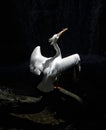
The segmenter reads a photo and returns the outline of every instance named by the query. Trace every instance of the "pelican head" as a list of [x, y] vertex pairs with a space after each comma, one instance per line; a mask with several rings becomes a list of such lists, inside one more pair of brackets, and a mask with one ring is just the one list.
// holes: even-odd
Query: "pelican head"
[[58, 33], [53, 35], [53, 37], [49, 39], [49, 41], [51, 44], [52, 45], [56, 43], [57, 43], [57, 41], [62, 34], [67, 30], [69, 29], [67, 28], [64, 29]]

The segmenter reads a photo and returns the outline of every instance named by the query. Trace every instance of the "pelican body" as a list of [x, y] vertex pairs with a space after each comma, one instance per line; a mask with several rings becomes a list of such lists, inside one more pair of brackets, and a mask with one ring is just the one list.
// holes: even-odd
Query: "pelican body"
[[[31, 55], [30, 62], [30, 71], [35, 74], [37, 75], [41, 75], [42, 72], [43, 74], [43, 78], [41, 82], [39, 83], [37, 87], [40, 91], [45, 92], [49, 92], [54, 90], [54, 83], [57, 79], [58, 75], [62, 72], [76, 65], [79, 65], [80, 61], [80, 57], [79, 54], [74, 54], [64, 58], [62, 58], [61, 51], [57, 43], [57, 41], [61, 35], [61, 34], [67, 30], [67, 28], [64, 29], [60, 32], [54, 35], [53, 36], [53, 37], [49, 39], [49, 41], [54, 48], [56, 52], [56, 54], [52, 57], [45, 57], [41, 54], [41, 50], [40, 46], [37, 46], [33, 51]], [[80, 72], [80, 68], [79, 66], [79, 70]]]

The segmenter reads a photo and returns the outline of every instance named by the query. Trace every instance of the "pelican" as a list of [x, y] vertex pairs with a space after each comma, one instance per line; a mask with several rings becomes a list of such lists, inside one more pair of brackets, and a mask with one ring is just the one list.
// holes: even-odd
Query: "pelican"
[[80, 57], [78, 53], [77, 55], [77, 53], [64, 58], [62, 58], [61, 50], [60, 49], [57, 43], [57, 42], [60, 37], [68, 28], [66, 28], [64, 29], [58, 33], [54, 35], [49, 40], [50, 43], [54, 48], [56, 52], [56, 54], [52, 57], [45, 57], [41, 54], [41, 50], [40, 46], [35, 47], [35, 49], [33, 51], [31, 55], [30, 62], [30, 71], [35, 74], [37, 75], [41, 75], [42, 72], [43, 74], [43, 78], [41, 82], [39, 83], [37, 87], [40, 91], [48, 93], [47, 92], [53, 91], [55, 87], [54, 88], [54, 83], [57, 79], [59, 74], [64, 71], [76, 65], [78, 65], [79, 66], [79, 70], [80, 72]]

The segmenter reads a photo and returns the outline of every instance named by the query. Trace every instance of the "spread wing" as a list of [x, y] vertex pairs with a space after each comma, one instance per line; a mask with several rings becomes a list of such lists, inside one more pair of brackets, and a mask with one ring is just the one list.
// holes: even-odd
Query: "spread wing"
[[68, 69], [69, 68], [70, 68], [78, 64], [79, 64], [80, 60], [80, 58], [78, 54], [74, 54], [70, 56], [69, 56], [58, 61], [57, 65], [56, 66], [56, 67], [58, 71], [58, 73], [62, 72]]
[[49, 59], [51, 59], [43, 56], [42, 57], [40, 46], [37, 46], [34, 50], [31, 55], [30, 62], [30, 68], [31, 72], [36, 73], [34, 74], [40, 75], [42, 71], [44, 66], [43, 66], [45, 62]]
[[40, 62], [42, 63], [46, 61], [48, 58], [49, 60], [49, 58], [42, 56], [40, 46], [37, 46], [33, 51], [31, 55], [31, 60], [34, 60], [35, 61], [39, 59]]

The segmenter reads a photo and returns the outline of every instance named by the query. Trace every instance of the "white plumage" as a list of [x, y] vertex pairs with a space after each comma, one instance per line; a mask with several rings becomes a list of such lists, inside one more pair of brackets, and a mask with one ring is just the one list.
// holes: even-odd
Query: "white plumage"
[[38, 84], [37, 88], [41, 91], [45, 92], [49, 92], [53, 90], [54, 88], [54, 83], [56, 80], [59, 74], [69, 68], [73, 67], [75, 65], [79, 65], [80, 61], [80, 57], [79, 54], [74, 54], [64, 58], [62, 58], [61, 51], [57, 43], [57, 41], [61, 35], [61, 34], [67, 30], [67, 28], [64, 29], [60, 32], [54, 35], [53, 36], [53, 37], [49, 39], [49, 41], [56, 51], [56, 52], [55, 56], [49, 58], [42, 56], [40, 46], [37, 46], [34, 50], [31, 55], [30, 64], [30, 68], [31, 72], [37, 75], [40, 75], [42, 72], [44, 76], [43, 75], [43, 80]]

